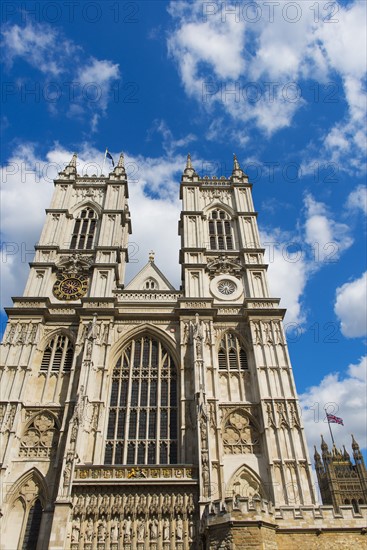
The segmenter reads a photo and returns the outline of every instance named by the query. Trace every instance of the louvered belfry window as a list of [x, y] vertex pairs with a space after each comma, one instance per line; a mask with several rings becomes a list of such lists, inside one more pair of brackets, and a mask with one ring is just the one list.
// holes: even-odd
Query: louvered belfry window
[[70, 249], [79, 249], [88, 250], [92, 249], [97, 225], [97, 218], [96, 214], [94, 210], [88, 207], [82, 210], [79, 215], [75, 222], [70, 247]]
[[232, 233], [231, 220], [228, 214], [222, 210], [218, 209], [210, 211], [209, 220], [209, 227], [210, 249], [213, 250], [233, 250], [233, 238]]
[[133, 464], [137, 465], [158, 464], [177, 464], [177, 458], [178, 429], [177, 422], [177, 377], [175, 365], [170, 355], [160, 342], [150, 337], [141, 337], [132, 341], [125, 349], [117, 362], [113, 371], [105, 455], [105, 464]]
[[40, 370], [46, 372], [50, 371], [55, 372], [63, 371], [64, 372], [70, 372], [72, 366], [74, 350], [73, 346], [69, 339], [64, 335], [57, 335], [48, 343], [44, 351], [41, 364]]
[[248, 370], [248, 363], [247, 356], [246, 352], [241, 345], [238, 339], [234, 334], [229, 332], [224, 335], [220, 343], [218, 354], [218, 365], [220, 370]]

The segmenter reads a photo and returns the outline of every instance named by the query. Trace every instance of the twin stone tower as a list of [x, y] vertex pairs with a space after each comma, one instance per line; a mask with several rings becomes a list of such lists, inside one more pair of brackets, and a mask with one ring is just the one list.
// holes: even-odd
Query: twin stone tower
[[55, 189], [23, 296], [14, 298], [3, 343], [1, 480], [2, 486], [2, 550], [79, 550], [191, 550], [294, 549], [309, 541], [310, 549], [351, 548], [365, 543], [366, 506], [332, 508], [318, 503], [282, 321], [285, 311], [279, 307], [279, 299], [269, 297], [264, 251], [260, 243], [250, 184], [235, 156], [231, 177], [198, 177], [189, 157], [179, 185], [182, 210], [179, 223], [182, 287], [177, 291], [155, 264], [154, 255], [130, 283], [125, 284], [125, 267], [128, 260], [128, 238], [131, 231], [127, 179], [123, 156], [109, 176], [78, 176], [76, 154], [55, 181]]

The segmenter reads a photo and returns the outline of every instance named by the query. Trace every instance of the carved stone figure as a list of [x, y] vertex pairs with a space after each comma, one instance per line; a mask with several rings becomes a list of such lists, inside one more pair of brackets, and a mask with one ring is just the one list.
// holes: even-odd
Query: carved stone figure
[[140, 542], [144, 541], [145, 535], [145, 521], [142, 519], [141, 518], [138, 522], [137, 527], [137, 540]]
[[123, 526], [124, 540], [127, 542], [129, 542], [131, 538], [132, 523], [131, 518], [132, 517], [128, 516], [127, 517], [124, 521]]
[[87, 523], [86, 532], [86, 542], [92, 542], [93, 534], [93, 522], [92, 518], [89, 518]]
[[111, 523], [111, 542], [113, 543], [117, 543], [118, 541], [119, 532], [118, 523], [116, 519], [117, 518], [114, 518]]
[[71, 541], [73, 542], [77, 542], [79, 541], [80, 531], [80, 519], [79, 517], [75, 517], [72, 523], [72, 528]]
[[165, 541], [169, 541], [170, 537], [170, 524], [168, 519], [166, 516], [163, 521], [163, 540]]
[[182, 516], [178, 516], [176, 522], [176, 537], [179, 541], [183, 540], [183, 521], [181, 517]]
[[158, 537], [158, 522], [157, 518], [153, 518], [153, 519], [150, 524], [149, 531], [150, 529], [150, 539], [152, 540], [156, 540]]
[[106, 537], [106, 519], [103, 517], [99, 524], [98, 529], [98, 540], [100, 541], [104, 541]]

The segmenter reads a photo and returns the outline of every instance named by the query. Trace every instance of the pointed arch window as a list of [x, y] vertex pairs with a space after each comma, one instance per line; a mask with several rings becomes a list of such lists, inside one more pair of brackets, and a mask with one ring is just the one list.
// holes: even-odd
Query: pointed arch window
[[105, 454], [105, 464], [177, 464], [178, 427], [177, 416], [177, 378], [176, 367], [169, 353], [161, 343], [153, 338], [144, 336], [133, 340], [124, 350], [113, 371]]
[[241, 345], [238, 339], [234, 334], [229, 332], [230, 333], [225, 333], [220, 343], [218, 354], [218, 365], [220, 370], [227, 371], [239, 371], [248, 370], [248, 361], [246, 352]]
[[78, 217], [75, 221], [73, 232], [71, 240], [70, 249], [81, 249], [86, 250], [92, 249], [97, 225], [97, 216], [95, 212], [92, 208], [88, 207], [80, 212]]
[[43, 512], [41, 503], [39, 499], [37, 499], [32, 506], [29, 511], [22, 546], [22, 550], [36, 550], [39, 536], [41, 521]]
[[233, 239], [232, 224], [230, 216], [224, 211], [219, 209], [215, 209], [210, 212], [209, 219], [209, 227], [210, 249], [213, 250], [233, 250]]
[[66, 335], [56, 335], [47, 345], [43, 354], [40, 370], [44, 372], [70, 372], [73, 363], [74, 347]]

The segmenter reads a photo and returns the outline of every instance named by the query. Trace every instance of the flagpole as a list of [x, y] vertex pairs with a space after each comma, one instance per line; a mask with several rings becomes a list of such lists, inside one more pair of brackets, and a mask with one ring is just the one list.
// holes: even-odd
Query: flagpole
[[105, 159], [106, 161], [107, 148], [106, 148], [104, 156], [104, 158], [103, 162], [101, 175], [104, 175]]
[[328, 416], [328, 414], [326, 409], [324, 409], [326, 416], [326, 417], [328, 424], [331, 437], [333, 445], [334, 447], [335, 443], [332, 432], [331, 427]]

